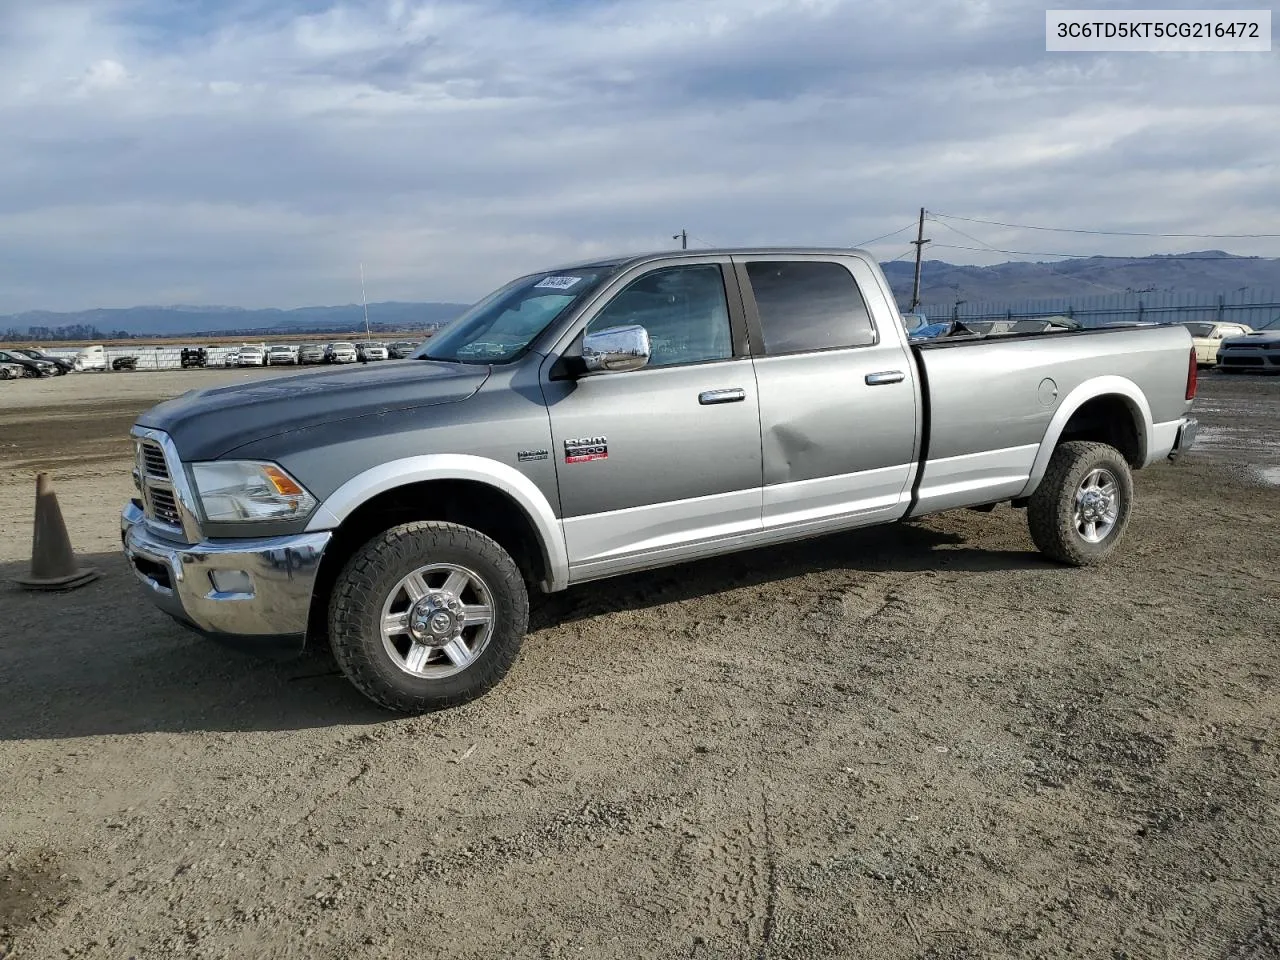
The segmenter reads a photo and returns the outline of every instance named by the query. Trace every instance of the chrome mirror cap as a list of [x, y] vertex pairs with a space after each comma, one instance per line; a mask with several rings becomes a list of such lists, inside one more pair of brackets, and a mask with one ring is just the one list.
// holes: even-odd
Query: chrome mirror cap
[[638, 324], [608, 328], [586, 334], [582, 346], [582, 358], [587, 372], [623, 372], [640, 369], [648, 363], [651, 353], [649, 337], [646, 329]]

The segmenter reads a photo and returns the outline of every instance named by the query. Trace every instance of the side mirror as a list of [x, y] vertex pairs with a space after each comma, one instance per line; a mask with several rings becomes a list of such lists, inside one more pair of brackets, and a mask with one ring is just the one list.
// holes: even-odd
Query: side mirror
[[640, 369], [647, 364], [651, 356], [650, 340], [646, 329], [639, 325], [626, 325], [590, 332], [584, 336], [582, 344], [582, 360], [587, 372], [625, 372]]

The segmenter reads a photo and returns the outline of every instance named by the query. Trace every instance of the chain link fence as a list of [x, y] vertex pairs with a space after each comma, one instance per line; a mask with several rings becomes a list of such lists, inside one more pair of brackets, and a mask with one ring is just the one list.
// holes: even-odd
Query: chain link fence
[[1088, 297], [1072, 297], [972, 303], [962, 300], [925, 306], [921, 310], [931, 320], [1013, 320], [1066, 316], [1088, 327], [1122, 323], [1236, 322], [1257, 328], [1280, 316], [1280, 301], [1275, 291], [1249, 288], [1221, 294], [1191, 294], [1172, 291], [1147, 291]]

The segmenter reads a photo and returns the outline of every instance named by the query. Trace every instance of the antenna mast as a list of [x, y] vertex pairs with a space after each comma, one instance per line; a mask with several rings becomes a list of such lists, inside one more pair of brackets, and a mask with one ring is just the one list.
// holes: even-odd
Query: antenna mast
[[362, 297], [362, 305], [366, 330], [366, 337], [371, 338], [368, 316], [363, 265], [362, 260], [360, 263], [360, 273]]

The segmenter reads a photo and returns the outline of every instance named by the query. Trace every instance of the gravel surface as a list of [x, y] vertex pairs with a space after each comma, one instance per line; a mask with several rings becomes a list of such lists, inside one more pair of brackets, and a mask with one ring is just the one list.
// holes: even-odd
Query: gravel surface
[[1259, 958], [1280, 956], [1280, 729], [1280, 485], [1280, 380], [1204, 376], [1198, 408], [1207, 441], [1183, 461], [1138, 473], [1134, 520], [1114, 561], [1098, 570], [1059, 569], [1037, 558], [1020, 511], [964, 512], [595, 584], [542, 600], [517, 667], [488, 698], [450, 712], [405, 720], [377, 711], [350, 688], [323, 654], [278, 664], [231, 653], [177, 628], [146, 602], [118, 554], [118, 508], [130, 491], [125, 430], [150, 401], [245, 372], [198, 371], [0, 383], [0, 578], [26, 571], [35, 469], [51, 469], [75, 546], [103, 577], [74, 593], [51, 597], [0, 587], [0, 957], [618, 957], [1054, 957]]

